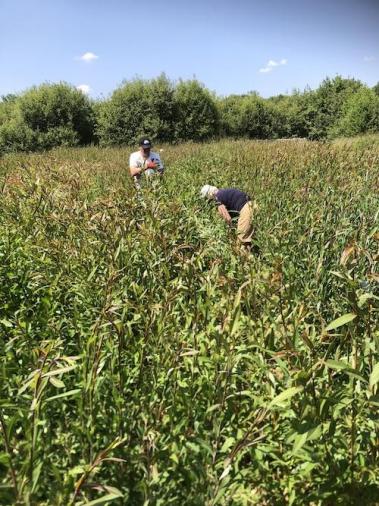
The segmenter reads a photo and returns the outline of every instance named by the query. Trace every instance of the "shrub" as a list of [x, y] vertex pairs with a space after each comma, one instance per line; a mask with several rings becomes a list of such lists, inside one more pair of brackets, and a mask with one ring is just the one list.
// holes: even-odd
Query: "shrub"
[[[23, 120], [27, 126], [36, 131], [45, 133], [52, 129], [64, 127], [71, 130], [77, 134], [71, 137], [76, 137], [81, 145], [91, 142], [93, 134], [93, 114], [91, 104], [89, 100], [83, 93], [69, 85], [64, 83], [58, 84], [45, 84], [31, 89], [21, 96], [17, 103]], [[58, 143], [62, 138], [57, 138]]]
[[240, 96], [233, 95], [225, 99], [220, 102], [221, 128], [224, 135], [231, 136], [235, 138], [242, 137], [265, 139], [280, 137], [283, 133], [284, 127], [284, 117], [282, 112], [272, 104], [266, 101], [254, 93], [248, 95]]
[[19, 118], [15, 117], [0, 125], [0, 154], [18, 151], [31, 151], [36, 149], [37, 141], [37, 136], [35, 132], [23, 122]]
[[334, 135], [351, 136], [357, 135], [363, 133], [371, 133], [379, 131], [379, 96], [369, 89], [363, 88], [356, 93], [357, 94], [351, 96], [345, 104], [341, 118], [333, 131]]
[[305, 129], [308, 137], [312, 139], [317, 139], [326, 138], [331, 132], [334, 126], [339, 120], [345, 102], [363, 86], [361, 82], [353, 79], [345, 79], [339, 76], [333, 79], [327, 78], [323, 81], [317, 90], [304, 93], [301, 102], [302, 113], [304, 118]]
[[180, 81], [175, 89], [174, 96], [176, 108], [175, 129], [175, 139], [178, 141], [203, 141], [217, 135], [219, 131], [219, 115], [215, 99], [209, 91], [200, 83], [195, 79], [190, 81]]
[[170, 141], [174, 138], [173, 124], [175, 107], [173, 96], [173, 86], [164, 74], [156, 79], [146, 81], [139, 79], [124, 83], [121, 87], [115, 90], [110, 99], [102, 103], [97, 109], [97, 133], [101, 145], [120, 145], [136, 143], [142, 135], [150, 136], [153, 140]]
[[14, 97], [10, 100], [4, 100], [0, 104], [0, 148], [2, 152], [19, 151], [27, 151], [51, 148], [55, 146], [74, 146], [78, 144], [89, 144], [93, 139], [94, 118], [91, 101], [76, 88], [64, 83], [57, 84], [44, 84], [38, 87], [34, 87], [18, 97]]

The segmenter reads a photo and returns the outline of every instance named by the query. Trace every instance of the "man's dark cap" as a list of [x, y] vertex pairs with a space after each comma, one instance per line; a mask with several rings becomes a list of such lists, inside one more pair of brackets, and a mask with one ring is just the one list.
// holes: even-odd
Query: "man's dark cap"
[[139, 142], [139, 146], [143, 147], [144, 148], [151, 148], [152, 144], [150, 140], [150, 139], [144, 137], [142, 138], [141, 138]]

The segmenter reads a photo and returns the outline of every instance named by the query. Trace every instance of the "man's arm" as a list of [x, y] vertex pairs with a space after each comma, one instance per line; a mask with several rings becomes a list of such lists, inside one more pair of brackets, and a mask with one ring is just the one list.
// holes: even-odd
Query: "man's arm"
[[230, 225], [232, 221], [231, 217], [225, 205], [222, 204], [218, 206], [218, 211], [221, 216], [226, 223]]
[[158, 174], [162, 175], [164, 171], [164, 165], [161, 159], [159, 154], [158, 153], [154, 153], [154, 161], [156, 164], [156, 169], [158, 173]]
[[129, 169], [131, 177], [139, 175], [143, 172], [144, 169], [137, 157], [136, 158], [134, 153], [130, 155], [129, 162]]
[[138, 175], [142, 173], [144, 169], [141, 167], [129, 166], [130, 174], [132, 177]]

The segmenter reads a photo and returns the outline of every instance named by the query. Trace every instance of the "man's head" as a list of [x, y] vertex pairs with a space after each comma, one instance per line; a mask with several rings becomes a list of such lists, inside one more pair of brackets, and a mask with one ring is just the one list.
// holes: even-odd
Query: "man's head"
[[209, 185], [205, 185], [201, 188], [200, 193], [201, 197], [205, 198], [209, 200], [214, 199], [216, 194], [218, 190], [218, 188], [214, 186]]
[[140, 139], [139, 143], [140, 149], [144, 156], [148, 157], [150, 153], [150, 151], [152, 144], [149, 138], [144, 137]]

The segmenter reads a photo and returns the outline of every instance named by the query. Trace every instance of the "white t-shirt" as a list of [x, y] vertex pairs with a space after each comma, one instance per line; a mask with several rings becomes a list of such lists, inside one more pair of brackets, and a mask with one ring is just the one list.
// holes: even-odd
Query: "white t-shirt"
[[[158, 165], [156, 170], [152, 169], [148, 169], [144, 171], [144, 174], [148, 176], [155, 174], [157, 172], [162, 174], [164, 171], [164, 166], [162, 162], [158, 153], [150, 151], [149, 157], [145, 159], [142, 154], [140, 150], [131, 154], [129, 161], [129, 166], [135, 168], [141, 168], [145, 167], [147, 162], [154, 162]], [[138, 176], [134, 176], [135, 180], [140, 180], [141, 174], [136, 175]]]

